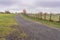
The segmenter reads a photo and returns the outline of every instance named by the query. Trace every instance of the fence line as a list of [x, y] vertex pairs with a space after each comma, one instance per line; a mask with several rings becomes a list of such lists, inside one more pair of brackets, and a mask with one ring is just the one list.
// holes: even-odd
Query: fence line
[[40, 12], [39, 14], [26, 14], [24, 15], [28, 16], [32, 18], [44, 20], [55, 21], [60, 22], [60, 15], [56, 14], [52, 14], [52, 13], [49, 14]]

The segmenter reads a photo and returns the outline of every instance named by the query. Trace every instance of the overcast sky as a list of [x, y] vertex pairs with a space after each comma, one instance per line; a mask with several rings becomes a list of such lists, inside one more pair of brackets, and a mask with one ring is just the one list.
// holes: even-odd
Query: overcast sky
[[57, 13], [55, 12], [60, 13], [60, 0], [0, 0], [0, 11], [10, 10], [8, 11], [14, 12], [19, 11], [19, 12], [23, 10], [24, 9], [28, 10], [26, 11], [29, 12], [42, 12], [40, 11], [45, 12], [52, 12]]

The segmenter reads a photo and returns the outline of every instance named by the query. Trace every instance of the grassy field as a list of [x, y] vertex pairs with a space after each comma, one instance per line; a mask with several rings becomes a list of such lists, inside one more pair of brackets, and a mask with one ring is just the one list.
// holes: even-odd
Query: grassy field
[[60, 28], [60, 22], [55, 22], [58, 21], [58, 15], [56, 16], [57, 15], [52, 16], [52, 20], [55, 20], [53, 22], [49, 21], [49, 16], [46, 16], [47, 20], [44, 20], [44, 15], [43, 17], [43, 21], [42, 18], [41, 20], [39, 16], [30, 14], [31, 15], [27, 15], [29, 16], [23, 14], [23, 18], [24, 17], [31, 20], [39, 22], [43, 24], [47, 24], [47, 25], [55, 27]]
[[16, 31], [16, 29], [14, 28], [12, 28], [12, 26], [17, 25], [16, 20], [14, 18], [15, 14], [0, 14], [0, 40], [5, 40], [5, 38], [4, 37], [8, 35], [14, 31]]

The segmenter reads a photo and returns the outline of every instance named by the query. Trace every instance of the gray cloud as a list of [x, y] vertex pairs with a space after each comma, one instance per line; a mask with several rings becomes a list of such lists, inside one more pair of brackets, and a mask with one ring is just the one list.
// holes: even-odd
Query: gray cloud
[[60, 2], [36, 2], [36, 6], [45, 7], [49, 7], [47, 8], [52, 7], [60, 7]]
[[[60, 9], [59, 10], [60, 6], [60, 1], [58, 0], [0, 0], [0, 11], [3, 10], [3, 11], [8, 10], [12, 11], [10, 10], [15, 11], [20, 11], [24, 9], [25, 9], [29, 12], [30, 11], [31, 12], [35, 12], [42, 11], [51, 12], [51, 10], [54, 11], [54, 12], [58, 12]], [[52, 8], [53, 9], [51, 9], [51, 8]]]
[[10, 6], [19, 2], [18, 0], [0, 0], [0, 5], [5, 6]]

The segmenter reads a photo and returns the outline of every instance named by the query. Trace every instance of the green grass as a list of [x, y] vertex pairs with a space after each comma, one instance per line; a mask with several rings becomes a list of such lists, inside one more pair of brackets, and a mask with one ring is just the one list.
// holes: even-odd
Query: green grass
[[[25, 18], [42, 23], [42, 24], [46, 24], [50, 26], [57, 27], [57, 28], [60, 28], [60, 23], [59, 22], [55, 22], [56, 20], [52, 22], [47, 20], [43, 20], [37, 17], [37, 18], [34, 17], [35, 15], [34, 16], [33, 15], [29, 15], [29, 16], [25, 15], [24, 14], [22, 15]], [[58, 18], [55, 16], [54, 19]], [[56, 17], [56, 18], [55, 18]]]
[[[0, 37], [2, 37], [2, 38], [8, 35], [14, 31], [16, 31], [16, 29], [11, 27], [14, 25], [17, 25], [16, 20], [14, 18], [15, 14], [0, 14]], [[1, 40], [1, 39], [0, 38], [0, 40]]]

